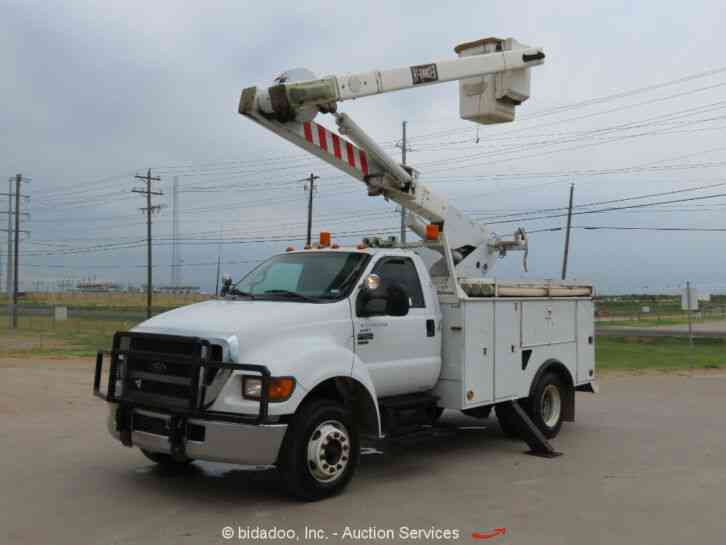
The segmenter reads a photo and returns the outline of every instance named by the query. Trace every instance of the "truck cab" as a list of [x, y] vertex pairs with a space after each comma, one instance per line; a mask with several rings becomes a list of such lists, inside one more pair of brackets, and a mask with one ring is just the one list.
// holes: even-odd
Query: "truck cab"
[[[360, 247], [315, 249], [287, 252], [266, 260], [227, 291], [225, 297], [165, 312], [115, 337], [112, 366], [116, 379], [109, 393], [113, 400], [109, 421], [110, 433], [126, 443], [139, 447], [154, 460], [170, 464], [202, 459], [253, 465], [272, 465], [277, 463], [287, 427], [302, 404], [316, 398], [353, 399], [362, 432], [375, 437], [383, 437], [377, 399], [432, 391], [441, 371], [440, 307], [429, 274], [420, 257], [409, 250]], [[176, 445], [171, 433], [173, 414], [181, 411], [186, 416]], [[196, 344], [200, 346], [197, 365], [179, 361], [194, 354]], [[249, 370], [213, 366], [217, 364], [249, 364]], [[261, 395], [263, 381], [268, 382], [266, 395]], [[238, 447], [255, 444], [251, 450]], [[195, 386], [192, 374], [199, 373]], [[265, 416], [260, 419], [263, 403]]]

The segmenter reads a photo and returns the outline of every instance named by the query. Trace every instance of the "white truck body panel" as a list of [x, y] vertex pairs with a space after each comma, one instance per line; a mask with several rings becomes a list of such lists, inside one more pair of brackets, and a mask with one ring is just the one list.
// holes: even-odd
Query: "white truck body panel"
[[[442, 407], [453, 409], [465, 409], [528, 396], [534, 376], [544, 363], [554, 360], [563, 364], [571, 374], [574, 384], [578, 385], [592, 381], [594, 372], [593, 307], [590, 298], [571, 298], [567, 299], [495, 298], [467, 298], [459, 303], [442, 305], [443, 355], [441, 378], [434, 389]], [[529, 355], [522, 354], [529, 349]]]

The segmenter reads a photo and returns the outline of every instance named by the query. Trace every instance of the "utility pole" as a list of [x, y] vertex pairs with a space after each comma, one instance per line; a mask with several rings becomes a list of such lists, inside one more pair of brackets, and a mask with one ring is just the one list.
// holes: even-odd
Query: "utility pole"
[[12, 328], [17, 329], [17, 310], [18, 288], [18, 270], [19, 248], [20, 220], [20, 189], [22, 181], [22, 174], [16, 174], [15, 195], [15, 214], [14, 237], [13, 289], [12, 308]]
[[[29, 178], [25, 178], [20, 174], [9, 178], [8, 195], [8, 222], [7, 229], [0, 229], [0, 231], [6, 230], [8, 234], [6, 264], [6, 291], [9, 301], [12, 303], [14, 287], [14, 273], [17, 269], [14, 265], [16, 252], [14, 250], [16, 237], [13, 234], [15, 230], [19, 233], [29, 233], [29, 230], [18, 230], [19, 216], [28, 216], [28, 212], [20, 212], [19, 207], [19, 197], [27, 199], [29, 196], [20, 194], [14, 186], [17, 185], [17, 179], [20, 177], [21, 182], [27, 182]], [[17, 322], [17, 318], [14, 315], [14, 308], [11, 303], [8, 307], [11, 324]], [[12, 220], [15, 215], [17, 220]]]
[[13, 284], [11, 310], [12, 314], [11, 327], [16, 330], [18, 324], [17, 307], [18, 295], [19, 277], [19, 247], [20, 225], [20, 210], [21, 184], [24, 180], [22, 174], [18, 173], [15, 177], [15, 200], [14, 213], [15, 217], [14, 226], [13, 268]]
[[13, 250], [12, 228], [13, 204], [13, 178], [9, 178], [8, 183], [9, 183], [8, 196], [9, 199], [8, 204], [8, 223], [7, 232], [8, 236], [7, 249], [7, 268], [6, 281], [7, 285], [6, 290], [9, 299], [11, 297], [12, 289], [12, 274], [13, 268], [12, 264], [13, 260], [12, 258]]
[[692, 349], [693, 347], [693, 340], [692, 317], [692, 294], [690, 285], [690, 281], [686, 281], [686, 299], [688, 319], [688, 324], [689, 344]]
[[306, 180], [307, 181], [306, 188], [309, 192], [308, 206], [307, 229], [307, 239], [306, 245], [311, 246], [312, 224], [313, 196], [315, 185], [315, 181], [320, 178], [312, 173]]
[[[406, 244], [406, 209], [401, 205], [401, 215], [400, 234], [400, 238], [401, 244]], [[406, 151], [407, 153], [406, 132], [407, 122], [403, 120], [402, 125], [402, 144], [401, 149], [402, 161], [402, 165], [406, 166]]]
[[220, 239], [218, 245], [218, 255], [216, 273], [216, 281], [215, 296], [219, 296], [219, 289], [221, 269], [222, 246], [223, 242], [223, 223], [220, 226]]
[[218, 253], [218, 257], [216, 271], [216, 279], [215, 296], [219, 296], [220, 271], [221, 265], [221, 257]]
[[562, 272], [562, 280], [566, 279], [568, 261], [570, 244], [571, 229], [571, 225], [573, 206], [574, 187], [574, 183], [570, 185], [569, 202], [569, 206], [568, 211], [565, 244], [563, 259]]
[[150, 168], [145, 176], [136, 175], [135, 178], [144, 181], [146, 185], [145, 189], [133, 188], [132, 192], [141, 194], [146, 196], [146, 206], [140, 209], [146, 212], [147, 216], [147, 318], [151, 318], [152, 295], [152, 213], [161, 209], [159, 205], [152, 206], [151, 201], [152, 195], [160, 196], [164, 194], [160, 191], [152, 191], [151, 184], [154, 181], [161, 181], [161, 177], [152, 177]]
[[693, 368], [695, 363], [694, 360], [694, 344], [692, 322], [692, 307], [693, 303], [692, 298], [691, 284], [689, 280], [686, 283], [686, 301], [688, 321], [689, 349], [689, 363], [691, 368]]
[[178, 207], [179, 192], [178, 187], [179, 178], [176, 175], [173, 179], [172, 188], [172, 249], [171, 272], [171, 285], [176, 288], [180, 283], [180, 261], [178, 249], [178, 216], [179, 212]]

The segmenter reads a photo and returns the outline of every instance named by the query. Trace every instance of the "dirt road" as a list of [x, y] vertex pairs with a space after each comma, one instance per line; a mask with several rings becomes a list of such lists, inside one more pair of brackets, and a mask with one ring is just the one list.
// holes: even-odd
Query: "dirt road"
[[[255, 539], [238, 539], [259, 528], [295, 531], [299, 543], [336, 542], [428, 542], [424, 537], [412, 539], [401, 527], [458, 531], [458, 543], [475, 543], [471, 533], [507, 529], [484, 542], [528, 544], [636, 543], [640, 544], [723, 543], [725, 533], [724, 500], [726, 496], [726, 428], [722, 417], [726, 395], [726, 373], [709, 373], [604, 377], [601, 395], [579, 394], [577, 422], [565, 426], [555, 445], [565, 456], [550, 460], [525, 456], [523, 444], [503, 438], [495, 420], [479, 422], [448, 411], [443, 419], [450, 427], [437, 438], [366, 454], [351, 487], [341, 496], [309, 505], [286, 498], [274, 471], [250, 471], [222, 464], [194, 463], [186, 474], [166, 474], [153, 467], [137, 450], [125, 448], [111, 440], [104, 428], [105, 404], [90, 395], [91, 361], [36, 361], [0, 360], [0, 543], [38, 545], [247, 543]], [[342, 539], [347, 529], [363, 532], [360, 539]], [[222, 530], [232, 526], [235, 538], [224, 540]], [[264, 542], [288, 543], [285, 539]]]

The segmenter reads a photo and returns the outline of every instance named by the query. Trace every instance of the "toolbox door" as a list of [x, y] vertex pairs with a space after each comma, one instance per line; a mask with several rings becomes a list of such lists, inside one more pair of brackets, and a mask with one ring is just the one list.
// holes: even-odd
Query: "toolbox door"
[[521, 302], [496, 301], [494, 317], [495, 343], [495, 363], [494, 384], [495, 400], [513, 397], [521, 389], [519, 386], [522, 380], [523, 374], [521, 367], [520, 342], [520, 322]]

